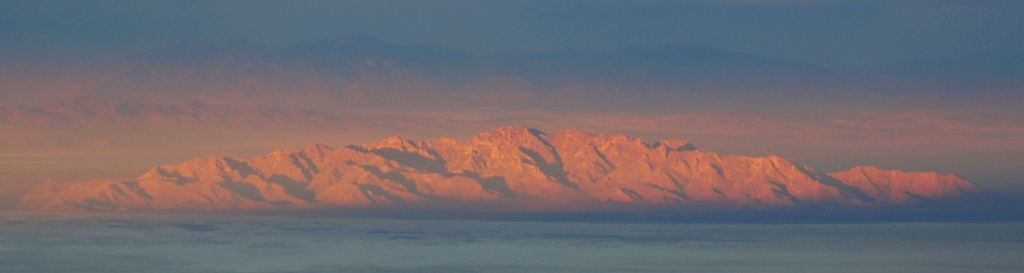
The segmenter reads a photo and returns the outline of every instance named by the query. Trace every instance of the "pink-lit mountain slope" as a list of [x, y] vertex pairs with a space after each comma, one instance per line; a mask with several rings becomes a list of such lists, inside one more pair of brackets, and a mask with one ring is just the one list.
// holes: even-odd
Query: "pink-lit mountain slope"
[[46, 182], [24, 195], [18, 206], [24, 209], [51, 210], [143, 210], [291, 209], [364, 206], [460, 204], [477, 204], [503, 210], [566, 210], [641, 204], [673, 206], [714, 205], [739, 208], [781, 207], [820, 203], [837, 203], [858, 206], [897, 204], [981, 192], [978, 186], [952, 174], [918, 173], [882, 170], [872, 167], [859, 167], [844, 172], [816, 174], [807, 167], [799, 167], [779, 157], [724, 156], [699, 150], [685, 140], [664, 140], [648, 143], [622, 135], [594, 135], [571, 129], [549, 134], [523, 127], [505, 127], [482, 133], [467, 141], [444, 138], [420, 142], [395, 137], [368, 144], [333, 149], [317, 144], [304, 150], [284, 149], [253, 159], [207, 156], [175, 165], [159, 166], [133, 180], [93, 180], [68, 183]]

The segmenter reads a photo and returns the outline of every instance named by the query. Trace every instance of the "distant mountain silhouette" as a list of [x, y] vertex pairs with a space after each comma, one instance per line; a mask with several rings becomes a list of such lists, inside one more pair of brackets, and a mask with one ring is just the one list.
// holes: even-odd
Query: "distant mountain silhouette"
[[151, 101], [163, 103], [179, 103], [198, 100], [203, 102], [229, 104], [250, 103], [323, 109], [342, 105], [408, 107], [481, 108], [547, 104], [570, 105], [582, 101], [617, 105], [625, 99], [658, 102], [666, 98], [683, 99], [690, 95], [711, 93], [732, 94], [787, 92], [824, 92], [837, 88], [856, 88], [860, 82], [823, 68], [803, 63], [768, 58], [700, 45], [675, 44], [655, 47], [630, 47], [612, 50], [591, 50], [575, 49], [545, 53], [509, 53], [477, 55], [433, 45], [397, 45], [361, 34], [340, 39], [282, 47], [266, 47], [242, 41], [178, 44], [122, 57], [112, 63], [100, 65], [83, 65], [73, 72], [59, 66], [41, 68], [32, 73], [4, 72], [7, 95], [14, 104], [57, 98], [95, 97], [112, 103]]
[[456, 204], [505, 211], [616, 210], [627, 205], [685, 207], [716, 206], [736, 209], [789, 207], [830, 203], [858, 207], [926, 202], [938, 198], [966, 195], [983, 191], [978, 186], [952, 174], [890, 171], [871, 167], [857, 167], [848, 171], [820, 174], [807, 167], [798, 167], [779, 157], [724, 156], [700, 150], [685, 140], [663, 140], [647, 143], [621, 135], [594, 135], [571, 129], [550, 134], [522, 127], [503, 127], [463, 141], [444, 138], [427, 141], [412, 141], [395, 137], [364, 145], [351, 145], [336, 149], [317, 144], [303, 150], [283, 149], [266, 156], [249, 159], [207, 156], [175, 165], [160, 166], [134, 179], [113, 179], [60, 183], [49, 181], [25, 194], [18, 206], [24, 209], [49, 210], [143, 210], [306, 209], [313, 208]]

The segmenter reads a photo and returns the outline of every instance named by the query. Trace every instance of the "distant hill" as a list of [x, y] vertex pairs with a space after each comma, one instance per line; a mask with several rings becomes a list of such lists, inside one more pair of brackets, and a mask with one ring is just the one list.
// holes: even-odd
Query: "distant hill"
[[6, 69], [0, 72], [8, 105], [40, 103], [54, 99], [71, 99], [88, 96], [114, 103], [150, 101], [161, 103], [180, 103], [194, 100], [224, 104], [260, 104], [321, 109], [343, 106], [443, 109], [460, 108], [470, 109], [589, 106], [604, 109], [609, 106], [625, 108], [641, 105], [636, 103], [689, 101], [695, 96], [743, 96], [751, 93], [820, 94], [836, 89], [849, 90], [869, 85], [866, 81], [850, 77], [813, 65], [734, 52], [709, 46], [676, 44], [654, 47], [632, 47], [610, 50], [573, 49], [546, 53], [509, 53], [477, 55], [433, 45], [397, 45], [367, 36], [356, 35], [334, 40], [280, 47], [266, 47], [242, 41], [179, 44], [125, 56], [107, 64], [52, 64], [23, 69]]

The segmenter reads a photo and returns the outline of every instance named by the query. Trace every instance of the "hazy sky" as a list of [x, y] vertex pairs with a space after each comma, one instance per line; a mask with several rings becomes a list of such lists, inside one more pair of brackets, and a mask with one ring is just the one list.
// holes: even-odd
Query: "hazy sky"
[[913, 59], [956, 58], [982, 54], [1024, 54], [1024, 1], [861, 1], [769, 0], [680, 1], [257, 1], [17, 1], [0, 1], [0, 57], [11, 61], [109, 58], [181, 41], [243, 39], [269, 45], [286, 45], [337, 38], [347, 34], [362, 33], [400, 44], [431, 43], [477, 53], [509, 51], [553, 51], [572, 47], [604, 49], [628, 46], [651, 46], [672, 43], [700, 43], [748, 53], [807, 62], [833, 68], [890, 63]]

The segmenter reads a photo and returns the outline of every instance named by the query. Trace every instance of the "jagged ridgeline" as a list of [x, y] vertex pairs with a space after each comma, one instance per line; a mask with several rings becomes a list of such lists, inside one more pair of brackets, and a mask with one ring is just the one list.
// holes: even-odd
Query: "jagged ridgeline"
[[175, 165], [160, 166], [134, 179], [122, 180], [110, 179], [61, 183], [49, 181], [28, 192], [17, 205], [24, 209], [48, 210], [161, 210], [298, 209], [389, 206], [398, 208], [445, 204], [511, 211], [557, 211], [637, 205], [695, 207], [706, 204], [736, 208], [787, 207], [827, 203], [854, 206], [873, 206], [920, 202], [936, 198], [964, 195], [982, 191], [978, 186], [953, 174], [891, 171], [870, 167], [857, 167], [844, 172], [816, 173], [810, 168], [797, 166], [780, 157], [723, 156], [700, 150], [685, 140], [664, 140], [648, 143], [622, 135], [594, 135], [571, 129], [549, 134], [523, 127], [505, 127], [482, 133], [467, 141], [444, 138], [426, 141], [412, 141], [396, 137], [364, 145], [351, 145], [336, 149], [317, 144], [304, 150], [282, 149], [265, 156], [249, 159], [207, 156]]

